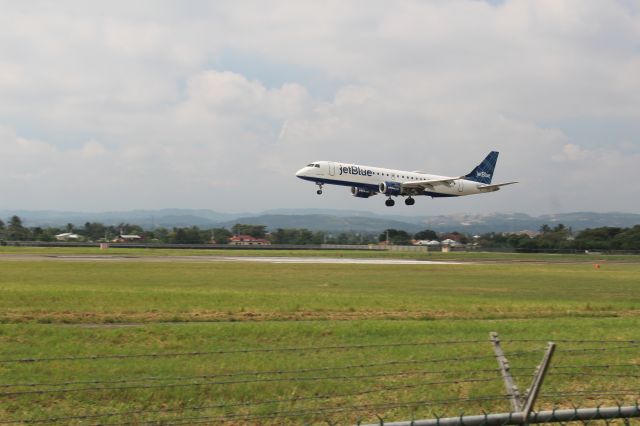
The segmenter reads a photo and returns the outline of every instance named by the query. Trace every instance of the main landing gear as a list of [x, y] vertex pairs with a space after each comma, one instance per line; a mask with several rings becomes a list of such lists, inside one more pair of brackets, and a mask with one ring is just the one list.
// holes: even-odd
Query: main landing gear
[[323, 185], [319, 183], [316, 185], [318, 186], [318, 190], [316, 191], [317, 195], [322, 195], [323, 191], [322, 189]]
[[[391, 207], [395, 205], [395, 201], [390, 197], [385, 201], [385, 205], [388, 207]], [[415, 199], [411, 198], [413, 197], [409, 197], [405, 199], [405, 204], [409, 206], [411, 206], [415, 204]]]

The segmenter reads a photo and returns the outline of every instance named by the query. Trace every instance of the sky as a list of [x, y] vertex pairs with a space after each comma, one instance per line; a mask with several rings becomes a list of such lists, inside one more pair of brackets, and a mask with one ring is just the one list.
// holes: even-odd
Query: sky
[[[168, 208], [206, 208], [228, 213], [282, 208], [337, 208], [413, 214], [520, 212], [538, 214], [584, 211], [640, 212], [640, 1], [562, 0], [304, 1], [155, 1], [0, 1], [0, 209], [102, 211]], [[420, 198], [412, 208], [398, 202], [392, 210], [384, 206], [384, 197], [354, 198], [346, 187], [326, 187], [323, 196], [315, 195], [315, 185], [295, 178], [295, 171], [311, 161], [328, 160], [456, 176], [469, 172], [491, 150], [501, 151], [493, 182], [521, 181], [495, 193], [451, 199]]]

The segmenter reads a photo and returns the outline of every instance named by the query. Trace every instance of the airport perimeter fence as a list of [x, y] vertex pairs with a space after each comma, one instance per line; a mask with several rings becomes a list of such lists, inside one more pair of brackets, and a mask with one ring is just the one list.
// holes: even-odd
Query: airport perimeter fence
[[[112, 248], [143, 248], [166, 249], [217, 250], [323, 250], [332, 251], [337, 250], [398, 251], [421, 252], [441, 252], [441, 247], [434, 248], [426, 246], [398, 245], [360, 244], [356, 245], [344, 244], [280, 244], [258, 245], [208, 244], [175, 244], [153, 243], [115, 243], [111, 242], [106, 245]], [[563, 254], [606, 255], [640, 255], [640, 250], [615, 250], [593, 249], [586, 250], [572, 249], [517, 248], [497, 248], [466, 245], [450, 247], [450, 251], [461, 252], [521, 253]], [[43, 247], [76, 248], [80, 247], [97, 248], [106, 243], [90, 242], [70, 242], [6, 241], [0, 241], [0, 245], [18, 247]]]
[[105, 244], [111, 248], [142, 248], [165, 249], [181, 249], [204, 250], [222, 249], [227, 250], [387, 250], [384, 246], [372, 244], [364, 245], [341, 245], [319, 244], [279, 244], [257, 245], [249, 244], [245, 245], [223, 244], [182, 244], [148, 243], [115, 243], [111, 242], [107, 243], [91, 242], [64, 242], [60, 241], [52, 242], [24, 241], [0, 241], [0, 245], [19, 247], [62, 247], [79, 248], [83, 247], [94, 248], [98, 248]]
[[[109, 353], [1, 358], [0, 364], [0, 424], [163, 424], [344, 424], [410, 426], [446, 426], [517, 425], [548, 423], [619, 424], [636, 424], [640, 414], [640, 340], [554, 340], [520, 339], [502, 340], [493, 332], [490, 339], [287, 347], [262, 347], [195, 351], [189, 352]], [[166, 374], [166, 368], [178, 369], [197, 366], [198, 374]], [[28, 380], [32, 377], [65, 377], [65, 380]], [[22, 377], [21, 381], [1, 380], [5, 376]], [[79, 372], [91, 373], [88, 379]]]

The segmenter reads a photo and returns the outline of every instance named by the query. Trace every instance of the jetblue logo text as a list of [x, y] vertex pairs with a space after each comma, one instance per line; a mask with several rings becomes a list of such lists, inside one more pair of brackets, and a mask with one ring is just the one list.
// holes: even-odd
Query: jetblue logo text
[[491, 178], [491, 174], [489, 174], [485, 172], [477, 172], [476, 177], [489, 178]]
[[355, 166], [351, 166], [347, 167], [340, 166], [340, 175], [344, 174], [348, 174], [366, 176], [372, 176], [373, 172], [370, 170], [363, 169], [359, 167]]

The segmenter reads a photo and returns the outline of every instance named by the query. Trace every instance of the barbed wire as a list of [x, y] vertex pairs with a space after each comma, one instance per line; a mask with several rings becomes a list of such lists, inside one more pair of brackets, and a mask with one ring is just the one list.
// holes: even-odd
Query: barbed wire
[[616, 395], [623, 396], [634, 395], [640, 392], [640, 388], [636, 388], [634, 389], [619, 389], [614, 391], [612, 390], [599, 390], [577, 391], [555, 392], [544, 392], [539, 395], [543, 397], [558, 396], [605, 396]]
[[[163, 424], [190, 424], [214, 421], [218, 422], [236, 420], [252, 420], [281, 417], [285, 418], [290, 417], [299, 417], [318, 414], [334, 413], [348, 411], [357, 411], [377, 409], [387, 409], [405, 407], [410, 407], [438, 405], [448, 405], [453, 403], [468, 402], [473, 402], [508, 399], [508, 396], [495, 397], [494, 396], [485, 397], [471, 398], [452, 400], [442, 400], [436, 401], [432, 400], [377, 404], [368, 404], [356, 406], [344, 407], [333, 407], [321, 408], [313, 410], [287, 411], [280, 411], [257, 415], [235, 414], [224, 416], [214, 416], [194, 417], [177, 419], [173, 421], [164, 419], [160, 421], [153, 421], [142, 424], [152, 425], [161, 422]], [[141, 423], [137, 422], [127, 422], [116, 424], [121, 426]], [[566, 396], [573, 396], [567, 392]], [[608, 394], [603, 391], [603, 395]]]
[[[456, 357], [398, 360], [380, 362], [298, 369], [286, 369], [255, 371], [239, 371], [196, 376], [123, 378], [115, 380], [92, 380], [49, 383], [24, 383], [0, 384], [0, 388], [39, 387], [61, 387], [73, 385], [96, 385], [170, 381], [175, 383], [159, 383], [128, 386], [101, 386], [54, 389], [32, 389], [0, 393], [0, 397], [29, 395], [52, 394], [86, 391], [108, 391], [138, 389], [151, 389], [277, 382], [296, 382], [330, 380], [347, 380], [437, 374], [461, 374], [500, 373], [499, 369], [458, 370], [454, 369], [430, 370], [416, 370], [370, 374], [344, 375], [317, 377], [277, 377], [257, 378], [261, 376], [312, 373], [401, 365], [422, 364], [490, 359], [495, 359], [497, 355], [473, 355]], [[241, 407], [354, 397], [374, 393], [390, 392], [430, 385], [434, 386], [496, 381], [501, 377], [497, 374], [496, 377], [479, 377], [418, 383], [373, 389], [353, 393], [334, 395], [318, 395], [287, 399], [279, 399], [154, 410], [141, 410], [49, 418], [0, 421], [0, 424], [17, 423], [43, 423], [70, 420], [83, 420], [141, 414], [155, 414]], [[484, 343], [488, 340], [451, 340], [412, 343], [273, 348], [183, 352], [125, 354], [103, 354], [38, 358], [21, 358], [0, 360], [0, 364], [111, 359], [148, 358], [213, 355], [341, 350], [393, 347], [410, 347]], [[403, 407], [407, 406], [445, 404], [447, 400], [431, 400], [373, 404], [345, 407], [330, 407], [290, 411], [280, 411], [258, 415], [236, 414], [213, 417], [196, 417], [175, 419], [176, 423], [165, 423], [172, 420], [162, 420], [162, 424], [176, 424], [243, 419], [248, 420], [279, 417], [296, 417], [334, 412]], [[639, 348], [640, 340], [562, 340], [552, 339], [556, 342], [583, 344], [591, 343], [616, 344], [603, 347], [570, 348], [556, 349], [557, 353], [579, 355], [617, 350], [622, 351]], [[541, 393], [541, 397], [567, 398], [573, 396], [621, 396], [638, 395], [639, 389], [601, 390]], [[638, 368], [640, 364], [632, 362], [624, 364], [552, 365], [550, 375], [563, 376], [582, 376], [585, 372], [560, 371], [556, 370], [607, 368]], [[637, 379], [640, 375], [590, 372], [588, 377], [611, 377]], [[540, 355], [541, 349], [505, 353], [508, 358], [526, 357], [533, 354]], [[449, 400], [457, 402], [508, 399], [507, 395]], [[534, 343], [547, 342], [551, 339], [515, 339], [511, 340], [501, 340], [502, 343], [529, 342]], [[254, 379], [211, 381], [206, 379], [238, 377], [254, 375]], [[532, 370], [536, 367], [512, 367], [511, 370]], [[201, 380], [197, 382], [181, 383], [174, 382]], [[513, 377], [530, 377], [523, 374]]]
[[[312, 347], [312, 346], [299, 347], [277, 348], [232, 349], [228, 350], [181, 352], [165, 352], [130, 354], [101, 354], [35, 358], [24, 358], [0, 359], [0, 364], [63, 361], [89, 361], [107, 359], [152, 358], [189, 356], [222, 355], [256, 353], [289, 352], [302, 352], [309, 351], [366, 349], [390, 347], [435, 346], [478, 343], [486, 343], [486, 340], [450, 340], [440, 342], [394, 343], [369, 344], [365, 345], [341, 345]], [[605, 348], [562, 349], [556, 352], [591, 351], [602, 351], [616, 349], [625, 349], [638, 348], [640, 341], [635, 340], [623, 341], [611, 340], [595, 341], [577, 340], [573, 343], [628, 343], [628, 345]], [[530, 342], [540, 342], [535, 339]], [[503, 340], [500, 342], [508, 342]]]
[[[207, 353], [201, 352], [193, 352], [189, 353], [180, 353], [179, 355], [171, 354], [151, 354], [123, 355], [97, 355], [90, 357], [77, 357], [38, 359], [32, 359], [34, 363], [42, 360], [47, 361], [64, 359], [65, 360], [84, 360], [134, 358], [146, 357], [177, 356], [196, 356], [204, 354], [211, 354], [211, 352]], [[419, 362], [427, 363], [431, 363], [457, 361], [463, 361], [485, 359], [492, 359], [496, 358], [496, 354], [490, 355], [477, 355], [458, 357], [434, 358], [424, 359]], [[507, 355], [511, 357], [516, 357], [531, 354], [539, 354], [540, 350], [531, 350], [527, 351], [512, 352]], [[25, 359], [21, 360], [5, 360], [6, 363], [13, 362], [33, 362], [31, 361], [24, 361]]]
[[[241, 380], [221, 381], [208, 381], [189, 383], [176, 383], [126, 386], [106, 387], [88, 387], [57, 389], [33, 390], [5, 392], [0, 393], [0, 397], [17, 396], [41, 394], [47, 394], [64, 393], [86, 391], [106, 391], [119, 390], [142, 389], [171, 388], [199, 386], [210, 386], [239, 384], [258, 383], [283, 382], [299, 382], [329, 380], [341, 380], [364, 379], [386, 377], [398, 377], [423, 374], [420, 370], [410, 371], [362, 375], [340, 376], [302, 377], [270, 378]], [[469, 382], [479, 381], [492, 381], [500, 378], [496, 375], [497, 377], [468, 379]], [[450, 380], [451, 384], [459, 382]]]
[[[0, 424], [21, 423], [29, 424], [57, 422], [71, 420], [87, 420], [105, 417], [126, 416], [141, 414], [157, 414], [190, 411], [200, 411], [208, 409], [225, 408], [295, 402], [310, 400], [333, 399], [360, 396], [368, 394], [406, 389], [429, 385], [434, 383], [421, 383], [401, 386], [369, 390], [354, 393], [333, 395], [320, 395], [287, 399], [268, 400], [252, 402], [227, 404], [221, 404], [193, 407], [186, 407], [173, 409], [141, 410], [95, 414], [34, 419], [24, 419], [5, 421], [0, 421]], [[297, 417], [309, 415], [352, 410], [380, 408], [393, 408], [418, 405], [426, 406], [437, 405], [446, 405], [454, 403], [505, 400], [510, 399], [510, 395], [492, 395], [481, 397], [432, 400], [379, 404], [370, 404], [358, 406], [321, 408], [292, 411], [278, 411], [261, 415], [241, 414], [235, 414], [223, 416], [214, 416], [182, 418], [174, 421], [165, 419], [142, 424], [155, 424], [159, 422], [163, 424], [177, 424], [193, 422], [214, 421], [224, 421], [238, 419], [250, 420], [262, 418], [287, 417]], [[625, 389], [616, 391], [602, 390], [541, 393], [543, 397], [558, 396], [562, 397], [573, 396], [619, 396], [636, 394], [640, 389]], [[134, 422], [118, 423], [120, 425], [141, 424], [138, 420]]]
[[579, 344], [586, 343], [621, 343], [640, 344], [640, 340], [636, 339], [628, 340], [604, 339], [603, 340], [593, 339], [551, 339], [502, 339], [501, 337], [500, 342], [503, 343], [539, 343], [543, 342], [566, 343], [575, 343]]
[[[601, 373], [589, 373], [589, 377], [613, 377], [636, 378], [640, 378], [640, 375], [621, 374]], [[549, 376], [578, 376], [582, 377], [585, 374], [582, 372], [554, 372], [549, 374]]]
[[[123, 412], [114, 412], [98, 414], [79, 415], [41, 419], [25, 419], [9, 421], [0, 421], [0, 424], [5, 424], [18, 422], [23, 423], [44, 423], [53, 421], [72, 420], [85, 420], [96, 418], [122, 416], [127, 416], [139, 414], [157, 414], [182, 411], [201, 411], [209, 409], [216, 409], [240, 407], [248, 407], [272, 404], [292, 403], [304, 401], [310, 401], [353, 397], [376, 393], [392, 392], [400, 390], [412, 389], [428, 385], [441, 384], [441, 382], [425, 382], [420, 383], [366, 390], [352, 393], [340, 394], [329, 394], [300, 397], [285, 399], [275, 399], [246, 402], [242, 402], [227, 404], [224, 403], [191, 407], [184, 407], [171, 409], [139, 410], [135, 410]], [[454, 382], [448, 381], [445, 384], [455, 384], [468, 383], [467, 379]], [[501, 395], [502, 398], [507, 398], [507, 395]]]
[[[557, 369], [583, 369], [600, 368], [604, 369], [615, 368], [625, 368], [629, 367], [634, 368], [640, 368], [640, 364], [634, 363], [630, 363], [626, 364], [595, 364], [573, 365], [564, 365], [550, 366], [549, 368], [550, 370]], [[514, 371], [519, 370], [529, 370], [531, 367], [510, 367], [510, 370]]]
[[591, 348], [571, 349], [573, 348], [567, 349], [556, 349], [555, 353], [576, 354], [584, 354], [592, 352], [604, 352], [612, 350], [619, 350], [636, 349], [634, 350], [640, 349], [640, 346], [636, 345], [629, 346], [617, 346], [597, 348]]
[[392, 347], [405, 347], [450, 345], [478, 343], [486, 343], [486, 340], [451, 340], [449, 341], [440, 341], [418, 342], [411, 343], [405, 342], [378, 344], [343, 345], [323, 346], [292, 347], [274, 348], [237, 349], [227, 350], [182, 352], [156, 353], [126, 354], [98, 354], [92, 355], [70, 356], [31, 358], [0, 359], [0, 363], [20, 363], [87, 360], [110, 359], [132, 358], [161, 357], [195, 356], [212, 355], [238, 354], [255, 353], [290, 352], [316, 351], [325, 350], [339, 350], [362, 349]]
[[[151, 381], [176, 381], [206, 379], [229, 377], [273, 375], [296, 374], [315, 372], [334, 371], [384, 366], [407, 365], [425, 363], [425, 360], [404, 360], [402, 361], [391, 361], [378, 363], [360, 364], [332, 367], [322, 367], [302, 369], [282, 370], [242, 371], [238, 372], [214, 374], [191, 376], [182, 376], [166, 377], [152, 376], [135, 378], [125, 378], [113, 380], [87, 380], [60, 382], [51, 382], [9, 383], [0, 384], [0, 388], [21, 387], [56, 386], [65, 386], [83, 384], [105, 384], [128, 383]], [[499, 372], [500, 370], [496, 368], [490, 369], [475, 369], [461, 370], [457, 369], [435, 370], [423, 371], [423, 374], [451, 374], [456, 373], [471, 374], [476, 373]]]
[[[152, 376], [133, 378], [126, 378], [114, 380], [92, 380], [57, 382], [1, 383], [0, 388], [17, 387], [64, 386], [82, 384], [105, 384], [128, 383], [150, 381], [175, 381], [247, 376], [293, 374], [328, 371], [334, 371], [363, 368], [418, 364], [428, 362], [434, 362], [433, 359], [421, 360], [396, 360], [378, 363], [356, 364], [342, 366], [284, 370], [269, 370], [247, 371], [191, 376], [182, 376], [166, 377]], [[586, 369], [597, 368], [602, 369], [625, 368], [640, 368], [640, 364], [633, 364], [601, 364], [579, 365], [561, 365], [548, 367], [550, 370], [569, 369]], [[464, 370], [450, 369], [425, 371], [424, 374], [446, 374], [461, 373], [465, 374], [495, 372], [499, 372], [501, 370], [495, 369], [472, 369]], [[528, 367], [510, 367], [511, 371], [534, 370], [536, 365]], [[638, 377], [636, 376], [622, 375], [626, 377]]]
[[[505, 396], [490, 396], [486, 397], [464, 398], [434, 400], [425, 400], [378, 404], [367, 404], [351, 406], [331, 407], [292, 411], [279, 411], [257, 415], [245, 414], [235, 414], [224, 416], [209, 416], [185, 418], [170, 420], [165, 419], [161, 420], [162, 424], [183, 424], [208, 422], [215, 421], [217, 422], [235, 420], [253, 420], [282, 417], [284, 418], [297, 417], [318, 414], [334, 413], [348, 411], [357, 411], [379, 409], [384, 409], [419, 406], [446, 405], [457, 403], [489, 401], [505, 400], [509, 398]], [[124, 423], [117, 423], [112, 425], [125, 426], [136, 424], [140, 424], [140, 422], [126, 422]], [[160, 421], [151, 421], [143, 424], [151, 425], [156, 424]]]
[[[589, 378], [594, 377], [613, 377], [636, 378], [640, 378], [640, 375], [626, 374], [599, 373], [589, 373], [588, 376]], [[561, 376], [568, 377], [584, 377], [586, 373], [582, 372], [553, 372], [549, 371], [547, 374], [547, 377]], [[512, 374], [512, 377], [517, 378], [530, 378], [530, 375], [522, 374]]]

